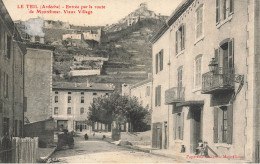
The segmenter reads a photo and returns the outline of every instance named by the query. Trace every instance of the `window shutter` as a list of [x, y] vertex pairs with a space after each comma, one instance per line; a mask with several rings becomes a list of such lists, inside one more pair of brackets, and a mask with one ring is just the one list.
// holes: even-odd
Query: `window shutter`
[[224, 0], [223, 3], [223, 19], [226, 19], [227, 15], [226, 17], [226, 11], [227, 13], [226, 9], [227, 5], [226, 7], [226, 1], [228, 0]]
[[161, 106], [161, 86], [158, 86], [158, 106]]
[[156, 133], [157, 128], [155, 122], [152, 126], [152, 147], [155, 148], [157, 147], [157, 145], [156, 142], [157, 144], [156, 138], [157, 134], [156, 136], [157, 131]]
[[156, 75], [158, 72], [158, 54], [156, 54]]
[[220, 0], [216, 0], [216, 22], [217, 24], [220, 20]]
[[227, 144], [232, 144], [232, 140], [233, 128], [233, 105], [231, 105], [227, 107], [227, 125], [228, 123], [227, 130]]
[[181, 30], [182, 34], [181, 32], [182, 37], [181, 44], [181, 50], [185, 49], [185, 25], [182, 25], [182, 32]]
[[228, 43], [228, 60], [229, 66], [228, 64], [229, 68], [234, 68], [234, 39], [231, 39]]
[[229, 8], [229, 13], [233, 13], [234, 11], [234, 0], [230, 0], [229, 3], [230, 1]]
[[155, 106], [158, 106], [158, 87], [156, 87], [155, 93], [156, 91], [155, 95], [156, 93], [155, 98]]
[[177, 121], [177, 114], [178, 113], [174, 114], [174, 123], [175, 121], [174, 128], [174, 140], [178, 139], [177, 138], [177, 126], [178, 128]]
[[214, 143], [217, 143], [218, 141], [218, 107], [214, 107], [214, 125], [213, 130], [214, 132], [213, 137]]
[[215, 49], [215, 60], [219, 65], [219, 48], [217, 49]]
[[181, 116], [181, 126], [180, 124], [181, 128], [181, 136], [180, 134], [181, 138], [179, 139], [183, 140], [184, 128], [184, 113], [182, 111]]
[[176, 33], [175, 37], [176, 36], [175, 44], [176, 56], [178, 53], [178, 31], [177, 29]]
[[164, 70], [163, 69], [163, 50], [161, 50], [160, 55], [160, 71]]

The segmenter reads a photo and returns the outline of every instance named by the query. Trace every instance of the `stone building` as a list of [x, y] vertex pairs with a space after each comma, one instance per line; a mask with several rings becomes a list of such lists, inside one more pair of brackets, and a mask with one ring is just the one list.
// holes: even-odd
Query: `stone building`
[[179, 5], [161, 28], [154, 36], [151, 41], [153, 45], [153, 83], [152, 144], [153, 148], [167, 149], [174, 152], [180, 152], [182, 144], [185, 147], [186, 153], [194, 153], [199, 141], [208, 142], [210, 156], [235, 155], [254, 162], [259, 162], [259, 149], [258, 149], [260, 138], [259, 128], [260, 123], [259, 114], [259, 96], [260, 92], [259, 79], [259, 30], [259, 12], [260, 2], [256, 0], [249, 1], [221, 0], [210, 1], [206, 0], [185, 0]]
[[53, 96], [52, 105], [53, 109], [52, 112], [52, 116], [55, 120], [58, 130], [68, 129], [69, 131], [73, 131], [82, 129], [83, 130], [93, 131], [98, 130], [111, 130], [110, 126], [98, 123], [93, 124], [93, 129], [89, 126], [87, 118], [88, 116], [88, 110], [91, 104], [95, 99], [99, 97], [108, 96], [114, 91], [114, 87], [110, 84], [94, 83], [76, 83], [62, 82], [58, 82], [53, 84], [53, 90], [52, 92]]
[[0, 1], [1, 10], [0, 15], [0, 50], [1, 48], [0, 55], [0, 137], [1, 139], [5, 133], [11, 136], [23, 136], [24, 108], [24, 56], [26, 52], [26, 49], [22, 42], [22, 40], [5, 6], [1, 0]]
[[31, 123], [41, 121], [48, 119], [52, 116], [52, 79], [53, 55], [54, 47], [43, 44], [35, 43], [27, 43], [27, 53], [25, 56], [25, 96], [27, 99], [27, 107], [25, 111], [25, 116], [27, 123]]
[[130, 88], [130, 96], [138, 98], [138, 100], [144, 108], [148, 107], [148, 110], [151, 110], [152, 98], [152, 93], [151, 95], [152, 89], [152, 80], [153, 79], [149, 78], [145, 80], [144, 80], [132, 85]]

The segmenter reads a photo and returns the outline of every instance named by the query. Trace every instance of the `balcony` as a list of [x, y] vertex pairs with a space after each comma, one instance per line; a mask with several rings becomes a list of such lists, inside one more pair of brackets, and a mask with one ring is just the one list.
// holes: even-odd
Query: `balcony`
[[185, 100], [185, 88], [181, 87], [175, 87], [171, 88], [165, 91], [165, 104], [171, 104], [175, 103], [182, 102]]
[[218, 67], [216, 71], [215, 71], [213, 75], [213, 72], [208, 72], [202, 75], [202, 89], [201, 93], [204, 94], [211, 94], [220, 92], [233, 91], [234, 89], [235, 84], [234, 79], [235, 79], [234, 68], [230, 68], [224, 69], [222, 67]]

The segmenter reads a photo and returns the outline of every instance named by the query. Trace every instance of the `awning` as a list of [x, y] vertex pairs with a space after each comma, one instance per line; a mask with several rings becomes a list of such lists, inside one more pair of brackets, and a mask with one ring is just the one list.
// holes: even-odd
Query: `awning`
[[187, 101], [179, 103], [176, 104], [176, 107], [189, 106], [203, 106], [204, 105], [204, 101], [202, 100], [200, 101]]

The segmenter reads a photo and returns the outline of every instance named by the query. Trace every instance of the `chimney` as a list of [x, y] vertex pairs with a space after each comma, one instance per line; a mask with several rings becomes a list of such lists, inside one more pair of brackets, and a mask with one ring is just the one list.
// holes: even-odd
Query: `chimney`
[[89, 79], [86, 79], [86, 87], [90, 87]]

